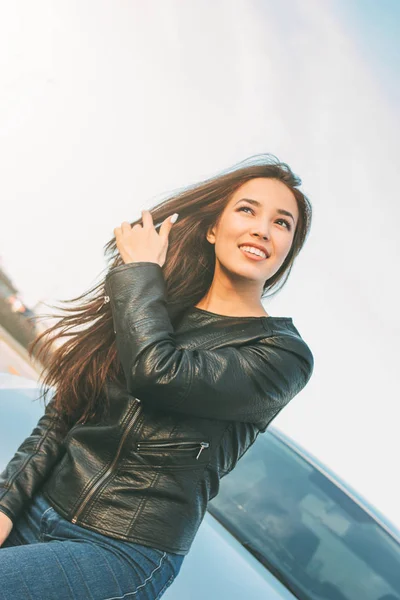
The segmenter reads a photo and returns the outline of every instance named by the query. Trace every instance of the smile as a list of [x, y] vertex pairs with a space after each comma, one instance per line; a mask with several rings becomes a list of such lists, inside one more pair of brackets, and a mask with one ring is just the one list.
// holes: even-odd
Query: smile
[[[251, 250], [247, 250], [243, 249], [246, 247], [239, 247], [239, 248], [244, 255], [249, 258], [253, 260], [261, 261], [262, 260], [266, 260], [266, 256], [263, 252], [259, 250], [254, 248], [250, 251]], [[246, 246], [247, 249], [250, 246]]]

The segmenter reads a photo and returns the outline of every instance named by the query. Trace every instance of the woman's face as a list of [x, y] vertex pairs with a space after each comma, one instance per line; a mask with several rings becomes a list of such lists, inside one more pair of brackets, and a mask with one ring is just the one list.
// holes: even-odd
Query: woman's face
[[[278, 271], [290, 250], [299, 216], [297, 204], [295, 197], [289, 188], [279, 180], [261, 177], [250, 180], [244, 184], [235, 192], [225, 208], [216, 225], [210, 229], [207, 235], [208, 241], [215, 244], [216, 260], [220, 267], [239, 277], [257, 281], [262, 285], [273, 275]], [[268, 254], [267, 258], [248, 253], [239, 246], [257, 244], [266, 250]]]

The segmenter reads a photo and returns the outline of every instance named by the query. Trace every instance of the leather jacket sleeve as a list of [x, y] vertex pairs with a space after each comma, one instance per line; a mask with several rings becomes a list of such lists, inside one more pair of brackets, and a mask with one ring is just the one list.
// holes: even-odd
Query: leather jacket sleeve
[[178, 349], [174, 341], [174, 332], [166, 306], [166, 287], [162, 269], [158, 263], [144, 261], [124, 264], [111, 269], [106, 277], [106, 290], [110, 297], [118, 352], [129, 392], [150, 407], [201, 417], [255, 423], [269, 420], [303, 388], [311, 377], [314, 362], [312, 353], [302, 338], [294, 335], [268, 336], [253, 345], [231, 346], [213, 350], [197, 349]]
[[33, 496], [35, 492], [51, 470], [54, 465], [65, 451], [62, 443], [68, 429], [66, 423], [58, 415], [54, 407], [54, 402], [52, 399], [46, 406], [44, 415], [40, 419], [30, 435], [21, 444], [12, 458], [0, 474], [0, 511], [4, 512], [13, 522]]

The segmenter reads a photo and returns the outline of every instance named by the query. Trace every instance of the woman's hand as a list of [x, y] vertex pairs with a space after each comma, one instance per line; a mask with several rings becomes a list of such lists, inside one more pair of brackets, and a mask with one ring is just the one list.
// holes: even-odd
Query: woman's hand
[[13, 527], [13, 523], [11, 519], [4, 513], [0, 511], [0, 548], [9, 535]]
[[143, 209], [142, 214], [143, 225], [137, 224], [132, 227], [128, 222], [123, 222], [121, 226], [114, 229], [114, 234], [116, 238], [116, 245], [124, 263], [139, 262], [143, 261], [148, 262], [154, 262], [158, 264], [162, 267], [165, 262], [168, 246], [168, 239], [169, 233], [172, 228], [172, 223], [176, 221], [177, 213], [176, 218], [172, 221], [175, 215], [164, 220], [161, 225], [158, 233], [154, 227], [151, 213]]

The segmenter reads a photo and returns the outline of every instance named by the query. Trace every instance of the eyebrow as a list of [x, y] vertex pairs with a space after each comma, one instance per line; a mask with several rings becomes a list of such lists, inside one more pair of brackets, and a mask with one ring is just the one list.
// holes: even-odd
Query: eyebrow
[[[254, 199], [246, 198], [242, 198], [236, 202], [234, 206], [240, 202], [242, 201], [246, 201], [256, 206], [261, 207], [262, 207], [262, 204], [258, 201]], [[280, 214], [285, 215], [292, 218], [292, 219], [295, 224], [295, 220], [292, 214], [288, 211], [284, 209], [277, 209], [276, 213]]]

